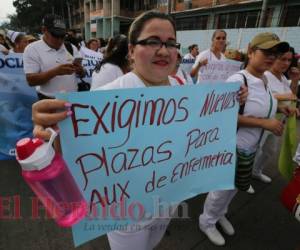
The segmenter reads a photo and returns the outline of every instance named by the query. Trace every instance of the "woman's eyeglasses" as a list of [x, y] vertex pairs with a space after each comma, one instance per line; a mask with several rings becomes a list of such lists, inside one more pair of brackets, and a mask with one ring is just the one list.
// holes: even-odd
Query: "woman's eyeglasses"
[[226, 37], [217, 37], [214, 39], [219, 40], [226, 40]]
[[138, 41], [135, 42], [134, 45], [139, 45], [151, 47], [153, 49], [157, 50], [161, 49], [163, 45], [169, 50], [178, 49], [180, 49], [180, 43], [178, 43], [174, 40], [168, 40], [165, 42], [164, 42], [157, 38], [148, 38]]

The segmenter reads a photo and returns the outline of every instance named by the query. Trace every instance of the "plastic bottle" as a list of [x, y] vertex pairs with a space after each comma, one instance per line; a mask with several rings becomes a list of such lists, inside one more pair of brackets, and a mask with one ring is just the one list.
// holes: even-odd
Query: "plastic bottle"
[[67, 167], [65, 162], [59, 153], [55, 152], [52, 146], [52, 144], [57, 134], [53, 129], [48, 129], [51, 131], [52, 135], [48, 143], [36, 138], [35, 139], [25, 138], [18, 141], [16, 147], [17, 159], [22, 168], [22, 176], [45, 207], [47, 211], [60, 227], [70, 227], [84, 218], [87, 212], [87, 204], [83, 197]]

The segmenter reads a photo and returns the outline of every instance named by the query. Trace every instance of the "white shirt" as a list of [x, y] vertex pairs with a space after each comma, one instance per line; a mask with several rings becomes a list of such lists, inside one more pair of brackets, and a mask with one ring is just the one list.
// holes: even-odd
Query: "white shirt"
[[182, 83], [180, 83], [178, 79], [176, 79], [173, 75], [169, 76], [169, 81], [171, 77], [172, 82], [175, 79], [178, 83], [179, 84], [181, 85], [194, 84], [193, 80], [190, 75], [181, 68], [181, 64], [178, 68], [177, 72], [176, 73], [176, 77], [178, 77]]
[[190, 74], [190, 73], [195, 62], [195, 58], [196, 59], [191, 53], [189, 53], [185, 55], [184, 56], [181, 63], [182, 68], [186, 73]]
[[[107, 84], [103, 86], [98, 87], [92, 90], [107, 90], [114, 89], [129, 88], [133, 88], [146, 87], [144, 83], [135, 73], [131, 72], [130, 72], [120, 77], [112, 82]], [[175, 79], [171, 78], [169, 78], [170, 84], [172, 86], [177, 86], [179, 85]]]
[[[23, 57], [24, 66], [24, 70], [25, 74], [46, 72], [54, 68], [59, 65], [68, 63], [72, 63], [75, 57], [81, 57], [76, 47], [72, 45], [73, 51], [73, 56], [69, 53], [63, 44], [58, 50], [52, 48], [47, 45], [43, 39], [42, 39], [28, 45], [25, 49]], [[56, 76], [44, 84], [36, 87], [37, 92], [39, 92], [45, 95], [50, 97], [54, 97], [55, 93], [62, 92], [68, 92], [77, 91], [77, 83], [75, 79], [75, 73], [70, 75], [64, 75]]]
[[281, 80], [280, 80], [273, 74], [269, 71], [266, 71], [265, 74], [268, 80], [269, 86], [271, 90], [274, 94], [281, 94], [292, 93], [289, 82], [285, 76], [283, 75], [281, 76]]
[[94, 51], [86, 47], [81, 47], [80, 49], [80, 53], [83, 58], [85, 58], [85, 57], [94, 59], [98, 61], [102, 61], [103, 57], [103, 53]]
[[[196, 68], [200, 61], [202, 61], [206, 59], [208, 60], [208, 64], [215, 61], [215, 62], [219, 62], [225, 60], [226, 60], [226, 58], [222, 52], [221, 55], [220, 59], [216, 57], [214, 53], [210, 50], [212, 49], [209, 49], [202, 51], [196, 58], [195, 62], [192, 68]], [[200, 80], [201, 82], [201, 71], [202, 73], [204, 69], [201, 69], [201, 67], [198, 73], [198, 77], [197, 82], [198, 84]], [[212, 72], [211, 72], [212, 74], [214, 73]]]
[[[270, 97], [272, 100], [272, 107], [271, 112], [269, 117], [271, 118], [275, 115], [277, 108], [277, 100], [273, 96], [271, 91], [268, 85], [265, 87], [263, 80], [252, 75], [246, 70], [242, 70], [228, 78], [226, 82], [242, 82], [244, 85], [244, 77], [239, 73], [243, 73], [246, 77], [248, 86], [248, 96], [246, 101], [243, 116], [252, 116], [258, 118], [267, 118], [271, 104]], [[237, 134], [237, 148], [246, 152], [251, 153], [255, 152], [257, 149], [259, 140], [262, 132], [262, 128], [254, 127], [243, 127], [239, 127]]]
[[99, 71], [99, 72], [94, 71], [92, 75], [92, 77], [91, 90], [92, 90], [104, 85], [113, 81], [124, 74], [119, 66], [110, 63], [106, 63], [102, 65]]

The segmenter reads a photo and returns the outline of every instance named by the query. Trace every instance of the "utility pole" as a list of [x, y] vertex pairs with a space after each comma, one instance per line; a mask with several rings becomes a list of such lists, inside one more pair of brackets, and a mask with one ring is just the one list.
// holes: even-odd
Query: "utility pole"
[[69, 28], [73, 27], [72, 26], [71, 13], [70, 7], [70, 3], [71, 2], [67, 1], [67, 5], [68, 15]]
[[267, 12], [267, 8], [268, 0], [263, 0], [262, 8], [260, 17], [259, 24], [258, 26], [260, 27], [264, 27], [265, 25], [266, 16]]
[[172, 9], [172, 1], [174, 0], [168, 0], [167, 3], [167, 14], [169, 14], [170, 16]]

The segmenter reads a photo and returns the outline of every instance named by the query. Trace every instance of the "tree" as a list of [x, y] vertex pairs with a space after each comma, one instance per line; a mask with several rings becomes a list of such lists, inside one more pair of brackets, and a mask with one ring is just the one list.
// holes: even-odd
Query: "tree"
[[[40, 33], [41, 23], [44, 16], [49, 13], [54, 13], [59, 15], [66, 16], [67, 10], [66, 6], [63, 1], [59, 0], [13, 0], [13, 4], [16, 9], [16, 15], [10, 18], [11, 25], [17, 27], [23, 31], [31, 33]], [[19, 27], [18, 24], [22, 24]]]

